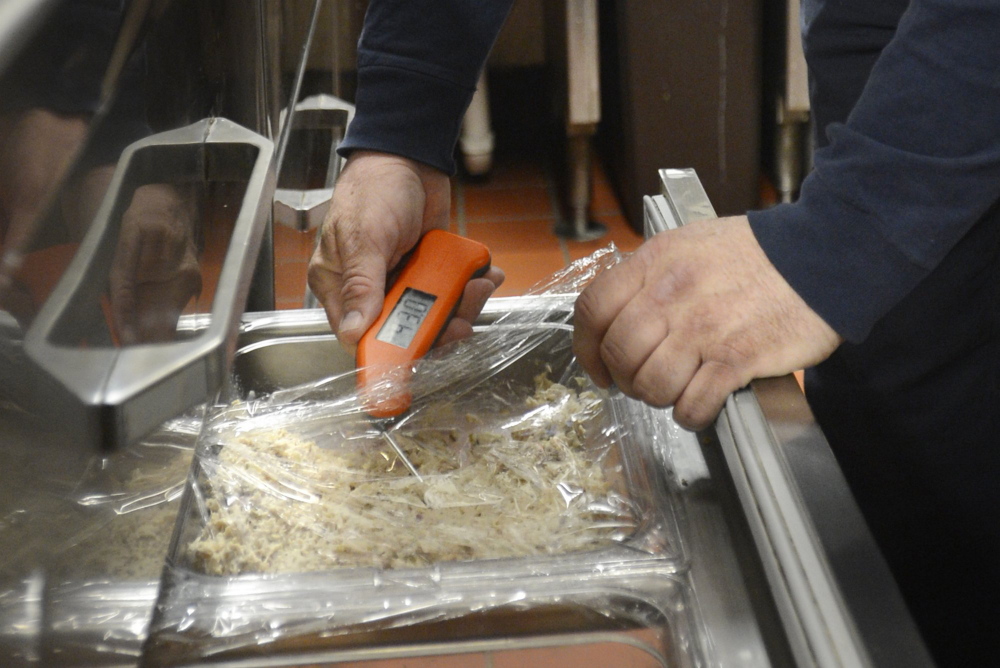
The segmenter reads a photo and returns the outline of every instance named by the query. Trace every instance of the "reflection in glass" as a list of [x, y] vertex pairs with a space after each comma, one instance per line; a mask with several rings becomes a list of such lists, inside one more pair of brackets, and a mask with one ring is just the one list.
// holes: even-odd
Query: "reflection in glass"
[[[109, 230], [101, 244], [107, 247], [98, 254], [106, 260], [93, 269], [97, 273], [88, 278], [93, 288], [79, 291], [56, 330], [54, 344], [72, 347], [100, 347], [172, 342], [179, 339], [178, 325], [183, 315], [208, 314], [246, 187], [246, 181], [210, 181], [199, 171], [190, 177], [146, 183], [140, 177], [138, 185], [119, 194], [120, 202], [110, 209]], [[170, 162], [170, 155], [161, 158]]]
[[143, 53], [135, 48], [138, 29], [150, 9], [149, 3], [129, 3], [106, 0], [77, 0], [57, 4], [38, 34], [0, 76], [0, 292], [0, 310], [7, 311], [24, 329], [32, 321], [73, 255], [103, 197], [119, 153], [128, 144], [150, 133], [141, 113]]
[[160, 342], [172, 340], [178, 318], [182, 310], [201, 290], [202, 284], [198, 261], [199, 249], [197, 230], [198, 204], [185, 192], [192, 189], [165, 183], [142, 185], [134, 191], [130, 205], [122, 217], [118, 241], [111, 266], [107, 293], [111, 314], [111, 330], [120, 344], [125, 345], [143, 342]]

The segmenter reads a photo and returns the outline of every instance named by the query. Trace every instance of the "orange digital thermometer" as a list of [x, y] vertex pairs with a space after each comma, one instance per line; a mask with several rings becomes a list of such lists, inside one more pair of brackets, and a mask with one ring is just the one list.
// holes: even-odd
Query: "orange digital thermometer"
[[389, 418], [397, 416], [409, 408], [412, 398], [406, 387], [408, 366], [428, 352], [445, 328], [457, 308], [469, 279], [484, 275], [490, 267], [490, 252], [484, 244], [441, 230], [431, 230], [421, 238], [386, 296], [382, 313], [360, 340], [357, 349], [358, 386], [366, 402], [366, 411], [374, 418]]

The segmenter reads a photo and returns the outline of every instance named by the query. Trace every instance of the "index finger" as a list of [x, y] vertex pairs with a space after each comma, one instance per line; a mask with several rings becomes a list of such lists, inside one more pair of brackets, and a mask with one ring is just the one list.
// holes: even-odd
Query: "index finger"
[[328, 257], [322, 240], [314, 250], [308, 266], [307, 277], [309, 287], [319, 303], [324, 308], [332, 329], [335, 333], [343, 315], [340, 305], [340, 296], [342, 284], [341, 275], [338, 269]]
[[138, 337], [135, 320], [137, 311], [136, 280], [140, 264], [139, 260], [142, 239], [137, 225], [126, 224], [127, 212], [123, 220], [111, 267], [109, 273], [109, 288], [113, 325], [117, 330], [118, 335], [123, 344], [135, 343]]
[[613, 379], [601, 357], [601, 345], [608, 330], [621, 311], [641, 289], [643, 284], [643, 273], [634, 255], [622, 263], [611, 268], [598, 276], [580, 295], [576, 301], [574, 311], [573, 349], [580, 364], [598, 386], [605, 388], [612, 386]]

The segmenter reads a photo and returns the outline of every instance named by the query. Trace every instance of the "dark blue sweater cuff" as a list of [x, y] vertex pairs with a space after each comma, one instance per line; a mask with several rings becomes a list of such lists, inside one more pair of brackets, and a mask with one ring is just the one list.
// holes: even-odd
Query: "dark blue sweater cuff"
[[848, 342], [858, 343], [865, 339], [876, 322], [907, 294], [927, 274], [927, 270], [913, 263], [868, 220], [865, 213], [840, 200], [815, 181], [819, 178], [815, 172], [806, 179], [799, 202], [748, 213], [750, 225], [760, 246], [777, 270], [808, 305]]
[[378, 64], [360, 67], [358, 73], [358, 96], [356, 100], [356, 115], [339, 150], [343, 156], [357, 149], [375, 150], [403, 156], [437, 168], [450, 175], [456, 172], [454, 152], [464, 114], [474, 92], [474, 87], [465, 88], [445, 79], [413, 70], [389, 65]]

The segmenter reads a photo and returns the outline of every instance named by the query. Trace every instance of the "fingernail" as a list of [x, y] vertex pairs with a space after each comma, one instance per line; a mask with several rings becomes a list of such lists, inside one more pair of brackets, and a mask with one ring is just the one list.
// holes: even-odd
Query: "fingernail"
[[363, 319], [361, 313], [357, 311], [352, 311], [347, 314], [344, 317], [341, 321], [338, 330], [339, 332], [350, 331], [361, 327]]

